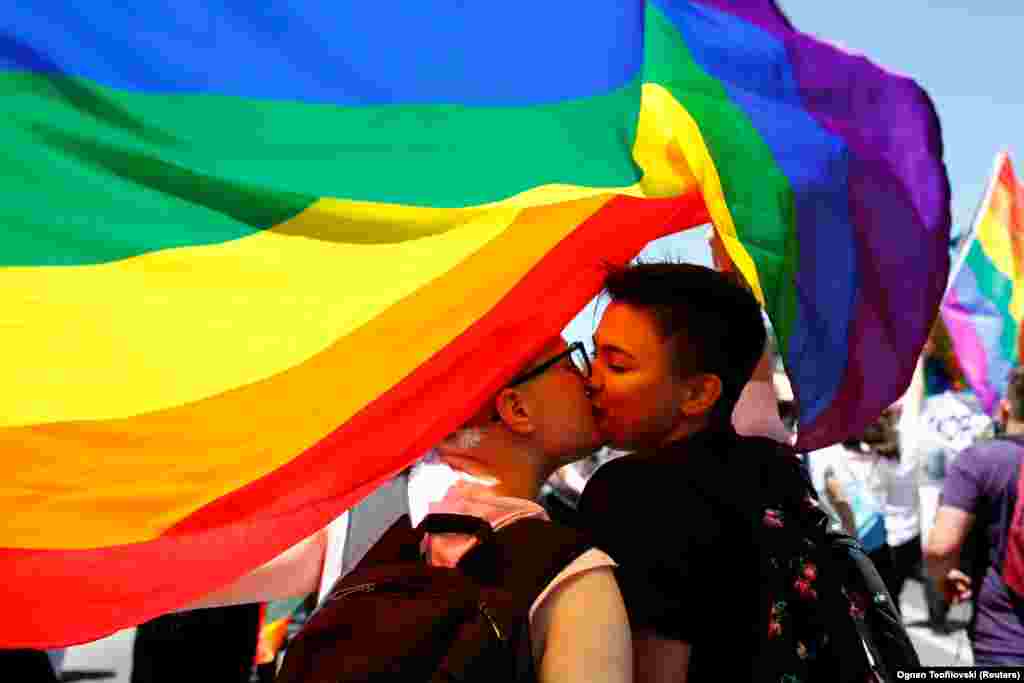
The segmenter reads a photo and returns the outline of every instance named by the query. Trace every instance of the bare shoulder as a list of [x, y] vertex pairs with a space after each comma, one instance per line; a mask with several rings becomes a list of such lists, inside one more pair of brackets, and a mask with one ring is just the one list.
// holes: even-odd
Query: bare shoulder
[[531, 635], [535, 645], [534, 654], [539, 663], [542, 681], [630, 681], [632, 677], [632, 651], [628, 619], [622, 597], [611, 566], [600, 566], [573, 575], [562, 582], [549, 594], [538, 608], [531, 623]]

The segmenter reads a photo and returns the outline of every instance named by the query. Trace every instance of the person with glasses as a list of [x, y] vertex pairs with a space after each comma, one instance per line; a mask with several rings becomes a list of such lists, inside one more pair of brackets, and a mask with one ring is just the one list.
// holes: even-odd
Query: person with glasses
[[[475, 416], [440, 444], [431, 456], [382, 487], [329, 526], [252, 573], [189, 606], [193, 608], [303, 596], [317, 590], [322, 601], [338, 579], [352, 569], [395, 520], [407, 513], [414, 526], [429, 513], [444, 512], [475, 515], [488, 521], [496, 530], [519, 519], [548, 516], [536, 501], [543, 483], [557, 468], [593, 453], [602, 443], [585, 387], [592, 368], [582, 343], [567, 344], [558, 337], [547, 344], [539, 356], [495, 394]], [[613, 570], [615, 563], [605, 552], [590, 548], [566, 566], [544, 590], [530, 608], [530, 640], [540, 681], [625, 682], [632, 680], [632, 655], [629, 622]], [[453, 566], [466, 549], [465, 539], [455, 534], [430, 534], [426, 555], [432, 563]]]

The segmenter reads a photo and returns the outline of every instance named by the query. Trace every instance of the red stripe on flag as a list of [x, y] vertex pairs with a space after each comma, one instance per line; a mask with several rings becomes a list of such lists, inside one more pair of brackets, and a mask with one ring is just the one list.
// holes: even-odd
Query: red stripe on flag
[[154, 541], [90, 550], [38, 550], [0, 549], [0, 576], [6, 577], [0, 589], [0, 647], [54, 647], [91, 641], [179, 607], [226, 584], [321, 528], [380, 484], [415, 461], [423, 452], [472, 415], [484, 399], [515, 373], [600, 290], [605, 271], [602, 264], [625, 264], [651, 240], [709, 221], [701, 196], [694, 194], [671, 199], [614, 198], [545, 256], [489, 313], [390, 391], [375, 400], [323, 440], [277, 470], [200, 509]]

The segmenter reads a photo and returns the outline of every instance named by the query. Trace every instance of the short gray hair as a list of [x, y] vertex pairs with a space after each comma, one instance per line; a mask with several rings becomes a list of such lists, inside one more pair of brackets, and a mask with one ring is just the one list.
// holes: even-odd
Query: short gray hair
[[444, 439], [443, 443], [455, 449], [462, 450], [469, 450], [476, 447], [481, 443], [483, 436], [482, 428], [476, 427], [464, 427], [457, 430]]

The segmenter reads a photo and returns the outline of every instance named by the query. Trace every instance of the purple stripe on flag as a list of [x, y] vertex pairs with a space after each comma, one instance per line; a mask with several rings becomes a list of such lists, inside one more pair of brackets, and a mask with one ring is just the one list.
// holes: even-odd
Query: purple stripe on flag
[[[832, 433], [857, 433], [900, 396], [909, 383], [915, 362], [927, 338], [948, 277], [949, 263], [947, 239], [935, 239], [936, 233], [948, 236], [950, 223], [950, 190], [942, 159], [941, 134], [937, 115], [927, 94], [912, 80], [893, 76], [864, 59], [843, 52], [805, 36], [791, 33], [786, 45], [809, 113], [826, 129], [841, 137], [850, 149], [849, 174], [849, 202], [854, 225], [860, 283], [848, 343], [848, 371], [828, 412], [805, 430], [801, 443], [809, 447], [826, 443]], [[888, 122], [886, 127], [877, 126], [879, 120]], [[850, 375], [851, 366], [861, 370]]]
[[900, 221], [890, 221], [892, 216], [906, 216], [909, 209], [906, 195], [889, 191], [882, 169], [877, 173], [851, 177], [851, 196], [874, 196], [874, 203], [851, 201], [857, 234], [857, 262], [862, 275], [847, 345], [848, 361], [847, 370], [835, 399], [826, 412], [802, 429], [799, 444], [801, 448], [815, 448], [831, 443], [837, 434], [857, 434], [870, 424], [883, 410], [900, 397], [909, 384], [917, 358], [927, 338], [942, 297], [949, 266], [947, 243], [907, 229], [900, 233]]
[[[842, 139], [849, 150], [849, 207], [854, 226], [856, 268], [860, 278], [848, 337], [846, 373], [830, 407], [816, 419], [802, 405], [800, 447], [813, 448], [834, 441], [837, 434], [856, 434], [901, 395], [910, 380], [916, 359], [926, 340], [948, 276], [948, 240], [935, 237], [948, 235], [950, 224], [950, 188], [942, 160], [942, 145], [938, 118], [928, 95], [910, 79], [892, 74], [862, 58], [795, 31], [773, 1], [737, 3], [720, 0], [698, 0], [702, 4], [751, 22], [784, 41], [804, 109], [826, 130]], [[830, 239], [826, 234], [810, 236], [798, 225], [799, 242]], [[812, 267], [801, 259], [797, 274]], [[814, 248], [800, 251], [810, 259]]]
[[[794, 254], [781, 254], [786, 261], [782, 278], [796, 283], [794, 319], [786, 333], [786, 365], [797, 392], [803, 421], [808, 424], [825, 411], [839, 392], [847, 363], [847, 355], [834, 350], [845, 349], [854, 312], [853, 304], [862, 276], [857, 267], [855, 233], [850, 210], [848, 176], [849, 153], [842, 139], [822, 127], [804, 108], [784, 43], [778, 37], [734, 15], [694, 3], [659, 0], [656, 4], [679, 31], [702, 69], [719, 80], [731, 100], [743, 111], [786, 178], [793, 199], [794, 223], [786, 241], [796, 238]], [[786, 302], [793, 292], [787, 285], [781, 299]], [[740, 199], [743, 195], [736, 191], [726, 199]], [[755, 239], [757, 226], [746, 226]]]

